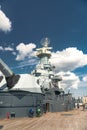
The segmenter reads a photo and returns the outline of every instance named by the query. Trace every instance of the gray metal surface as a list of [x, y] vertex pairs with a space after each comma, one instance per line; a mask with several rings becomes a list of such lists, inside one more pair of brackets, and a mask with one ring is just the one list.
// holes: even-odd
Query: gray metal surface
[[15, 113], [15, 117], [22, 117], [29, 116], [29, 109], [32, 108], [34, 109], [34, 116], [36, 113], [36, 109], [38, 106], [41, 107], [43, 100], [42, 102], [43, 98], [43, 95], [41, 94], [36, 93], [32, 93], [32, 94], [28, 92], [18, 91], [20, 92], [16, 91], [13, 91], [9, 92], [0, 92], [0, 118], [5, 118], [9, 112], [10, 115], [10, 117], [12, 113]]

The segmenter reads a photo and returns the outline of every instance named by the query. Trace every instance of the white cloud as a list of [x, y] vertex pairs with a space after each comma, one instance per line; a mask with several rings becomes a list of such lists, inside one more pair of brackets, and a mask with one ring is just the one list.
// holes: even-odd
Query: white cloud
[[12, 54], [15, 55], [16, 55], [16, 52], [13, 51]]
[[65, 50], [54, 52], [53, 51], [52, 56], [50, 60], [51, 64], [55, 66], [56, 68], [55, 67], [55, 72], [61, 75], [63, 79], [63, 82], [62, 80], [61, 85], [64, 89], [69, 88], [77, 89], [78, 88], [82, 88], [83, 86], [85, 87], [87, 86], [86, 82], [87, 84], [87, 76], [84, 77], [82, 81], [79, 77], [79, 75], [77, 75], [73, 72], [69, 72], [71, 71], [75, 71], [76, 68], [79, 68], [84, 66], [87, 65], [87, 54], [85, 54], [80, 50], [76, 49], [78, 48], [72, 47], [68, 47], [70, 48], [66, 48]]
[[0, 46], [0, 50], [3, 51], [13, 51], [14, 49], [13, 48], [8, 46], [9, 47], [6, 47]]
[[82, 80], [87, 83], [87, 76], [84, 76]]
[[25, 59], [25, 61], [21, 61], [18, 66], [17, 66], [12, 69], [16, 68], [20, 68], [28, 66], [36, 65], [37, 64], [37, 60], [33, 58], [34, 59], [30, 59], [26, 61]]
[[33, 57], [35, 52], [32, 50], [37, 47], [36, 46], [36, 45], [32, 43], [27, 44], [21, 43], [16, 47], [17, 52], [18, 50], [18, 56], [17, 54], [16, 60], [20, 60], [18, 61], [23, 60], [27, 57], [29, 58]]
[[12, 24], [10, 20], [0, 8], [0, 30], [6, 32], [11, 31], [11, 28]]
[[62, 71], [71, 71], [77, 69], [75, 68], [84, 67], [82, 66], [87, 65], [87, 54], [83, 54], [83, 52], [82, 51], [77, 49], [78, 48], [71, 47], [69, 48], [64, 49], [66, 50], [60, 51], [55, 52], [57, 53], [52, 53], [52, 56], [50, 60], [51, 64], [55, 66], [56, 68], [56, 70], [57, 72]]
[[72, 72], [69, 71], [65, 72], [62, 71], [60, 72], [56, 75], [60, 75], [62, 77], [61, 86], [63, 89], [70, 88], [72, 88], [77, 89], [79, 85], [80, 81], [79, 77]]
[[5, 47], [4, 50], [7, 51], [13, 51], [14, 49], [10, 47]]
[[3, 50], [3, 48], [4, 47], [0, 46], [0, 50]]

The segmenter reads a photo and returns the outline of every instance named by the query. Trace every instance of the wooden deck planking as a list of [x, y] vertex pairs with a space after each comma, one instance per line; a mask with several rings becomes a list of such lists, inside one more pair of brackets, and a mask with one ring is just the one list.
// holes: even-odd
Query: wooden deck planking
[[28, 118], [16, 118], [4, 119], [0, 119], [0, 129], [3, 130], [87, 130], [87, 110], [83, 111], [80, 109], [81, 110], [77, 110], [66, 112], [62, 112], [50, 113], [44, 114], [44, 115], [40, 117]]

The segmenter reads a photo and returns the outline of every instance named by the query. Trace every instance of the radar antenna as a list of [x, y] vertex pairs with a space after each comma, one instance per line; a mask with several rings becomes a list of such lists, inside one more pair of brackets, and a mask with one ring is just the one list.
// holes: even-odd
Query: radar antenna
[[41, 45], [45, 46], [43, 47], [49, 47], [47, 46], [51, 43], [50, 42], [49, 38], [45, 37], [47, 38], [43, 38], [41, 41]]

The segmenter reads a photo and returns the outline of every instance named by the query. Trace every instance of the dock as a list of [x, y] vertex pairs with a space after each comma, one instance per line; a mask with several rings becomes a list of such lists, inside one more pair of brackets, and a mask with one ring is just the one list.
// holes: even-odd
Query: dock
[[2, 119], [0, 119], [0, 129], [3, 130], [87, 130], [87, 110], [86, 108], [83, 112], [82, 108], [78, 109], [76, 109], [71, 111], [65, 112], [56, 112], [54, 113], [48, 112], [39, 117], [27, 118], [29, 117], [19, 118], [14, 118], [6, 119], [8, 118]]

